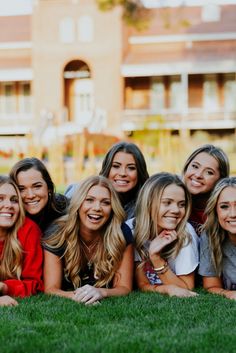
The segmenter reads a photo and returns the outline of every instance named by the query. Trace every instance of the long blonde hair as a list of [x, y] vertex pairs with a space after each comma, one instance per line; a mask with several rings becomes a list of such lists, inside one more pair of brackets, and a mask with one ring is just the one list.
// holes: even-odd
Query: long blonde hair
[[165, 172], [152, 175], [145, 183], [140, 191], [136, 205], [136, 214], [134, 235], [136, 248], [142, 259], [144, 261], [148, 260], [148, 251], [145, 247], [146, 241], [154, 239], [158, 233], [157, 228], [158, 226], [156, 222], [158, 215], [162, 196], [165, 188], [169, 185], [173, 184], [179, 186], [184, 190], [186, 203], [185, 210], [185, 215], [176, 228], [177, 238], [175, 241], [164, 248], [161, 254], [165, 259], [173, 256], [176, 257], [183, 246], [190, 239], [186, 230], [186, 223], [189, 217], [191, 205], [191, 197], [186, 187], [177, 175], [172, 174]]
[[215, 186], [208, 201], [205, 212], [207, 217], [206, 221], [202, 227], [202, 230], [205, 231], [209, 239], [209, 243], [211, 251], [212, 260], [218, 275], [220, 276], [222, 269], [222, 262], [223, 258], [222, 251], [222, 245], [224, 241], [227, 236], [227, 232], [221, 226], [218, 219], [217, 210], [217, 204], [221, 193], [225, 188], [230, 187], [236, 188], [236, 177], [231, 177], [227, 178], [222, 178]]
[[22, 270], [22, 250], [19, 240], [18, 242], [17, 234], [19, 229], [23, 224], [25, 217], [23, 205], [21, 198], [20, 193], [17, 187], [11, 178], [4, 176], [0, 176], [0, 186], [7, 184], [12, 185], [16, 192], [19, 204], [19, 214], [17, 219], [15, 223], [12, 227], [8, 229], [7, 235], [4, 242], [4, 248], [0, 260], [0, 281], [12, 278], [20, 279]]
[[63, 257], [65, 264], [65, 276], [70, 279], [75, 288], [81, 285], [81, 279], [79, 274], [83, 266], [83, 254], [79, 237], [79, 210], [87, 195], [91, 187], [98, 185], [106, 188], [109, 192], [111, 196], [111, 214], [109, 219], [105, 225], [101, 230], [101, 240], [98, 244], [95, 255], [93, 259], [94, 269], [94, 276], [97, 280], [95, 286], [100, 287], [107, 285], [113, 278], [122, 259], [126, 244], [123, 233], [121, 229], [121, 224], [125, 218], [125, 214], [115, 190], [113, 186], [109, 180], [102, 176], [90, 176], [81, 183], [73, 195], [68, 211], [66, 215], [58, 219], [55, 223], [58, 227], [55, 233], [47, 239], [42, 240], [48, 248], [57, 249], [63, 247], [64, 251]]

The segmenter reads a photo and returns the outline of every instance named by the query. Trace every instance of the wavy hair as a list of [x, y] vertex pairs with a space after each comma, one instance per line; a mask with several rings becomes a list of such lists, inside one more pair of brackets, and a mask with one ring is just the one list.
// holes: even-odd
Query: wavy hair
[[224, 178], [229, 176], [230, 171], [230, 167], [229, 160], [226, 154], [222, 149], [211, 144], [206, 144], [202, 146], [201, 146], [192, 152], [186, 161], [183, 168], [182, 173], [184, 175], [189, 165], [195, 157], [199, 154], [204, 152], [215, 158], [218, 163], [219, 168], [220, 178]]
[[55, 223], [58, 227], [57, 231], [51, 236], [43, 241], [48, 248], [57, 249], [63, 247], [64, 251], [63, 257], [65, 262], [65, 268], [64, 272], [66, 277], [70, 279], [73, 284], [74, 288], [80, 286], [81, 280], [79, 274], [84, 264], [84, 258], [81, 246], [80, 238], [79, 219], [79, 210], [89, 191], [92, 187], [98, 185], [106, 188], [109, 192], [111, 196], [111, 215], [107, 222], [100, 231], [101, 239], [97, 246], [96, 252], [93, 258], [94, 272], [94, 276], [97, 280], [95, 286], [100, 287], [108, 285], [113, 278], [122, 259], [126, 247], [126, 243], [121, 228], [121, 223], [125, 220], [125, 215], [116, 192], [111, 182], [106, 178], [102, 176], [91, 176], [82, 181], [73, 195], [67, 214], [58, 219]]
[[137, 172], [138, 179], [137, 184], [135, 188], [137, 192], [141, 189], [142, 186], [148, 178], [149, 176], [146, 164], [145, 159], [141, 151], [136, 144], [128, 142], [123, 141], [117, 143], [111, 147], [109, 151], [107, 153], [103, 161], [101, 170], [99, 174], [108, 177], [111, 169], [113, 160], [116, 153], [121, 152], [127, 153], [132, 155], [135, 161]]
[[19, 204], [19, 214], [15, 223], [12, 227], [7, 230], [7, 235], [5, 239], [4, 246], [4, 250], [1, 256], [0, 261], [0, 282], [7, 279], [12, 278], [20, 279], [22, 270], [22, 262], [23, 258], [22, 249], [19, 241], [18, 240], [17, 235], [19, 228], [23, 225], [25, 217], [23, 205], [19, 191], [13, 180], [11, 178], [4, 176], [0, 176], [0, 187], [6, 184], [12, 185], [16, 192]]
[[181, 249], [187, 241], [191, 241], [186, 229], [186, 224], [189, 217], [191, 205], [191, 197], [185, 185], [177, 175], [165, 172], [161, 172], [153, 175], [147, 180], [140, 191], [136, 205], [136, 215], [134, 237], [137, 250], [143, 261], [148, 260], [148, 252], [145, 246], [146, 241], [154, 239], [158, 233], [157, 229], [158, 227], [156, 220], [158, 216], [161, 201], [163, 193], [166, 187], [173, 184], [180, 187], [184, 190], [186, 204], [185, 209], [185, 215], [176, 228], [177, 235], [177, 239], [162, 250], [161, 255], [167, 259], [172, 256], [176, 257]]
[[37, 158], [34, 157], [30, 158], [25, 158], [17, 162], [12, 168], [9, 175], [14, 181], [18, 186], [18, 182], [17, 177], [20, 172], [29, 170], [30, 169], [34, 169], [40, 172], [44, 181], [46, 182], [48, 189], [49, 196], [47, 206], [45, 206], [54, 210], [54, 211], [61, 212], [61, 209], [66, 207], [66, 205], [61, 205], [59, 204], [55, 194], [55, 186], [49, 173], [46, 167], [42, 161]]
[[222, 245], [224, 241], [227, 236], [227, 231], [222, 228], [219, 222], [217, 212], [217, 208], [218, 200], [222, 191], [227, 187], [231, 187], [236, 188], [236, 177], [227, 177], [229, 178], [224, 178], [218, 181], [214, 188], [208, 201], [205, 212], [207, 217], [206, 221], [202, 227], [202, 230], [205, 231], [209, 239], [209, 245], [211, 250], [211, 254], [212, 260], [218, 275], [220, 276], [222, 269], [222, 262], [223, 258], [222, 251]]

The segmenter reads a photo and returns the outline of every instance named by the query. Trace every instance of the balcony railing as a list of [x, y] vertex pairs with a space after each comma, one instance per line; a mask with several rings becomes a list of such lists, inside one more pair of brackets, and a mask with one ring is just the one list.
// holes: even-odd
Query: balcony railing
[[163, 109], [159, 111], [149, 109], [141, 110], [127, 109], [123, 111], [122, 120], [122, 126], [123, 130], [138, 130], [146, 128], [151, 129], [179, 129], [183, 128], [194, 129], [215, 129], [236, 128], [236, 111], [228, 111], [224, 109], [218, 109], [209, 111], [201, 108], [190, 108], [183, 111], [180, 111], [172, 109]]

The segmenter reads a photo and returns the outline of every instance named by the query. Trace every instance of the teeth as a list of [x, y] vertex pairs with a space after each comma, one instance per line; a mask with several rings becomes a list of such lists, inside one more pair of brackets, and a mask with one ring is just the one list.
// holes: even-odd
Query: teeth
[[6, 213], [1, 213], [0, 216], [3, 217], [7, 217], [11, 218], [13, 215], [14, 214]]
[[30, 205], [35, 205], [39, 202], [37, 201], [31, 201], [33, 202], [28, 202], [25, 204]]
[[228, 221], [228, 223], [232, 225], [236, 225], [236, 221]]
[[115, 183], [119, 185], [127, 185], [128, 183], [128, 181], [122, 180], [116, 180]]
[[197, 181], [192, 179], [191, 182], [193, 186], [202, 186], [202, 183], [201, 183]]

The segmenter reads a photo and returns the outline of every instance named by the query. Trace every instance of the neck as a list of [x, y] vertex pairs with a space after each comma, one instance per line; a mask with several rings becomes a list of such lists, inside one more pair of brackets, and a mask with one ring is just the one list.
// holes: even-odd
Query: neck
[[6, 239], [7, 235], [7, 230], [3, 229], [0, 228], [0, 241], [4, 241]]
[[235, 247], [236, 245], [236, 234], [234, 234], [228, 233], [228, 236], [231, 242]]
[[101, 236], [101, 235], [100, 231], [93, 231], [86, 229], [83, 228], [83, 225], [79, 230], [79, 235], [82, 240], [85, 244], [89, 245], [95, 241], [97, 241]]

